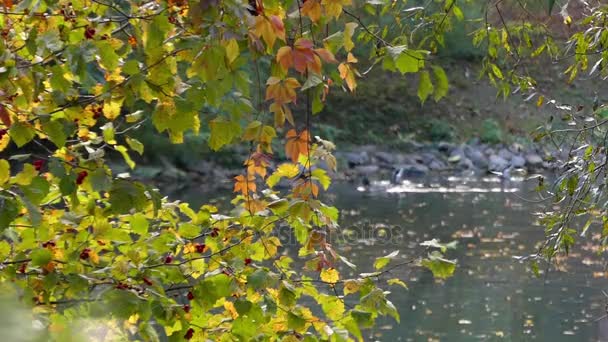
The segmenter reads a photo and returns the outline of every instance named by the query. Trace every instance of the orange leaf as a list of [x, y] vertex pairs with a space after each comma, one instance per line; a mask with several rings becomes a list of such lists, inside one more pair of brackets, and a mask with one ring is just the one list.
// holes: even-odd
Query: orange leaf
[[287, 141], [285, 147], [287, 156], [290, 157], [293, 162], [297, 162], [300, 154], [308, 155], [309, 143], [310, 140], [308, 131], [304, 130], [298, 134], [295, 129], [291, 129], [286, 133]]
[[256, 191], [255, 177], [253, 175], [249, 174], [247, 178], [247, 180], [244, 175], [239, 175], [233, 178], [235, 179], [234, 192], [240, 192], [247, 197], [249, 191], [254, 192]]
[[304, 15], [308, 16], [311, 20], [311, 21], [316, 22], [320, 19], [321, 15], [321, 5], [319, 1], [317, 0], [308, 0], [304, 2], [304, 4], [301, 9], [301, 13]]
[[338, 68], [340, 73], [340, 77], [345, 80], [346, 83], [351, 92], [355, 90], [357, 85], [356, 83], [355, 76], [353, 71], [349, 65], [345, 63], [341, 63]]
[[297, 98], [295, 88], [300, 87], [299, 82], [294, 78], [289, 78], [282, 80], [277, 77], [272, 76], [267, 80], [266, 100], [270, 100], [272, 99], [279, 104], [283, 104], [293, 102], [295, 103]]
[[330, 63], [336, 63], [337, 61], [334, 56], [331, 52], [323, 48], [319, 48], [314, 50], [317, 55], [324, 61]]
[[293, 64], [293, 60], [292, 51], [291, 47], [287, 46], [283, 46], [278, 50], [276, 58], [276, 61], [280, 64], [284, 71], [287, 71]]
[[305, 73], [307, 69], [319, 70], [316, 72], [319, 73], [320, 71], [320, 61], [315, 54], [313, 48], [313, 44], [311, 40], [301, 38], [295, 41], [293, 53], [293, 63], [296, 70], [301, 73]]
[[4, 6], [7, 9], [11, 9], [13, 6], [13, 1], [11, 0], [3, 0]]
[[9, 114], [4, 105], [0, 104], [0, 122], [3, 123], [8, 129], [11, 125], [11, 119]]
[[255, 175], [256, 174], [260, 175], [263, 179], [267, 173], [267, 168], [270, 163], [270, 157], [263, 153], [255, 151], [251, 156], [251, 157], [246, 160], [244, 164], [247, 166], [247, 173]]

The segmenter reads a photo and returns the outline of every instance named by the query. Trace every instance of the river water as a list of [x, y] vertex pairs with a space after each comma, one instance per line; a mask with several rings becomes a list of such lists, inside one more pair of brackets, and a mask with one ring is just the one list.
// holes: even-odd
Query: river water
[[[478, 179], [449, 178], [441, 180], [423, 180], [394, 187], [386, 182], [376, 182], [366, 189], [346, 183], [334, 184], [324, 200], [341, 209], [341, 230], [349, 239], [337, 239], [334, 245], [341, 253], [360, 267], [356, 272], [372, 272], [372, 259], [400, 250], [399, 258], [406, 260], [424, 251], [418, 243], [435, 237], [443, 242], [458, 241], [456, 249], [449, 251], [447, 257], [458, 261], [456, 274], [448, 280], [437, 282], [427, 270], [409, 267], [395, 269], [390, 276], [404, 279], [410, 289], [392, 286], [389, 297], [402, 315], [400, 324], [392, 319], [382, 319], [374, 330], [366, 332], [366, 340], [393, 341], [591, 341], [608, 340], [608, 318], [604, 318], [608, 298], [601, 292], [608, 289], [604, 262], [597, 252], [598, 237], [592, 234], [579, 242], [568, 258], [559, 258], [547, 271], [541, 268], [541, 277], [535, 277], [526, 263], [519, 263], [515, 257], [534, 253], [543, 237], [543, 228], [536, 223], [536, 213], [545, 209], [546, 204], [535, 203], [521, 199], [536, 199], [533, 189], [536, 184], [530, 181], [511, 181], [505, 185], [492, 178]], [[184, 200], [199, 204], [200, 194], [181, 193]]]

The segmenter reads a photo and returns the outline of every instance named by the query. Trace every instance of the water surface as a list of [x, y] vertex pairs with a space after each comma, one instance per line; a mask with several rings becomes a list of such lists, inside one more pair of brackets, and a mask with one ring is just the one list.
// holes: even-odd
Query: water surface
[[[603, 294], [608, 276], [591, 236], [578, 245], [569, 257], [561, 259], [539, 278], [534, 277], [527, 264], [517, 262], [514, 257], [533, 253], [543, 237], [543, 228], [537, 225], [535, 213], [544, 209], [546, 204], [529, 202], [521, 198], [535, 199], [534, 182], [516, 181], [501, 183], [495, 178], [464, 179], [452, 177], [438, 180], [409, 181], [397, 187], [384, 182], [374, 183], [370, 188], [360, 188], [348, 183], [335, 184], [324, 199], [341, 209], [341, 229], [353, 233], [351, 243], [338, 244], [341, 253], [360, 267], [357, 272], [372, 272], [371, 260], [397, 250], [404, 261], [424, 251], [419, 242], [433, 238], [446, 242], [458, 240], [458, 247], [448, 253], [448, 257], [458, 261], [458, 267], [453, 277], [445, 281], [436, 281], [427, 270], [405, 267], [394, 270], [390, 276], [405, 279], [410, 290], [393, 287], [390, 298], [401, 313], [401, 323], [386, 318], [372, 331], [367, 332], [366, 340], [398, 341], [599, 341], [603, 329], [608, 330], [608, 319], [602, 319], [608, 299]], [[181, 193], [185, 199], [199, 204], [200, 196]]]

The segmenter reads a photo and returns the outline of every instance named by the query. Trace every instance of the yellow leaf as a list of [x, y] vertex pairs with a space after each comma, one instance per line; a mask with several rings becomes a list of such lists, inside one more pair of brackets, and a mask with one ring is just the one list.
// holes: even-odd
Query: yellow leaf
[[4, 150], [8, 145], [10, 141], [10, 135], [8, 134], [4, 134], [0, 139], [0, 152]]
[[352, 4], [352, 0], [322, 0], [322, 3], [325, 7], [325, 13], [329, 16], [333, 16], [331, 17], [337, 18], [341, 15], [343, 7], [343, 6], [347, 6]]
[[358, 292], [360, 288], [360, 283], [359, 281], [354, 279], [349, 279], [351, 280], [346, 280], [344, 284], [344, 287], [343, 292], [344, 290], [344, 295], [352, 294]]
[[104, 102], [103, 111], [104, 116], [109, 120], [113, 120], [119, 116], [122, 104], [124, 98], [114, 98]]
[[335, 284], [339, 281], [340, 277], [339, 273], [336, 269], [332, 268], [328, 268], [323, 270], [320, 275], [321, 280], [327, 283]]
[[401, 286], [406, 289], [408, 289], [407, 285], [401, 280], [396, 278], [392, 278], [394, 279], [390, 279], [386, 282], [390, 285], [397, 285]]
[[1, 158], [0, 163], [0, 185], [2, 185], [8, 181], [10, 177], [10, 165], [7, 160]]
[[237, 42], [236, 39], [229, 39], [225, 44], [226, 56], [230, 65], [239, 55], [239, 47]]
[[537, 107], [541, 107], [543, 105], [544, 101], [544, 96], [541, 95], [541, 97], [540, 95], [536, 103]]
[[229, 301], [225, 301], [224, 304], [224, 308], [229, 312], [233, 319], [236, 319], [239, 315], [233, 303]]

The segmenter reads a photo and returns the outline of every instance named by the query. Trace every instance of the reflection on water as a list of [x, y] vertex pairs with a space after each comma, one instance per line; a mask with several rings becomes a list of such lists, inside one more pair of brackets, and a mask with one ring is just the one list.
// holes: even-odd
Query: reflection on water
[[[401, 314], [401, 324], [386, 318], [367, 336], [366, 340], [398, 341], [596, 341], [608, 334], [608, 319], [603, 317], [608, 299], [602, 293], [608, 276], [597, 248], [599, 236], [591, 236], [577, 245], [568, 258], [559, 259], [547, 274], [543, 269], [541, 278], [535, 278], [526, 264], [517, 262], [514, 257], [534, 253], [543, 237], [543, 229], [535, 223], [534, 212], [542, 211], [542, 205], [528, 202], [521, 198], [532, 198], [535, 182], [503, 181], [497, 178], [475, 179], [446, 178], [432, 179], [395, 186], [385, 182], [374, 183], [364, 190], [345, 183], [332, 185], [332, 192], [322, 199], [341, 208], [341, 225], [344, 232], [357, 231], [367, 233], [339, 246], [343, 255], [360, 266], [356, 273], [373, 272], [370, 260], [398, 249], [404, 261], [421, 252], [420, 242], [433, 238], [446, 242], [457, 239], [458, 247], [447, 256], [459, 260], [455, 276], [443, 282], [436, 282], [428, 271], [408, 268], [396, 269], [387, 278], [399, 277], [407, 281], [409, 291], [395, 286], [389, 296]], [[342, 274], [357, 275], [350, 269], [341, 269]], [[194, 202], [200, 205], [201, 195], [193, 194]]]
[[606, 272], [593, 241], [584, 242], [566, 259], [558, 260], [558, 267], [553, 267], [539, 278], [535, 278], [527, 265], [517, 262], [513, 257], [533, 253], [543, 237], [543, 229], [535, 223], [534, 213], [544, 209], [539, 204], [533, 205], [521, 199], [534, 196], [533, 189], [535, 182], [528, 184], [512, 180], [500, 187], [498, 178], [476, 180], [451, 178], [441, 182], [429, 181], [405, 183], [396, 187], [386, 183], [376, 183], [364, 192], [354, 190], [348, 185], [334, 186], [333, 203], [343, 211], [342, 227], [362, 226], [377, 230], [378, 225], [399, 231], [405, 238], [398, 246], [374, 245], [345, 246], [345, 255], [359, 265], [369, 264], [369, 260], [399, 248], [405, 260], [420, 251], [419, 243], [430, 238], [437, 238], [445, 242], [455, 240], [459, 242], [457, 250], [447, 256], [458, 259], [458, 267], [454, 277], [440, 283], [435, 281], [429, 272], [421, 270], [401, 269], [390, 277], [398, 276], [407, 279], [409, 290], [392, 289], [391, 299], [401, 313], [401, 324], [386, 319], [368, 336], [377, 340], [430, 341], [528, 341], [597, 341], [599, 337], [608, 335], [599, 331], [608, 328], [608, 319], [599, 319], [605, 314], [604, 307], [608, 299], [601, 293], [606, 287]]

